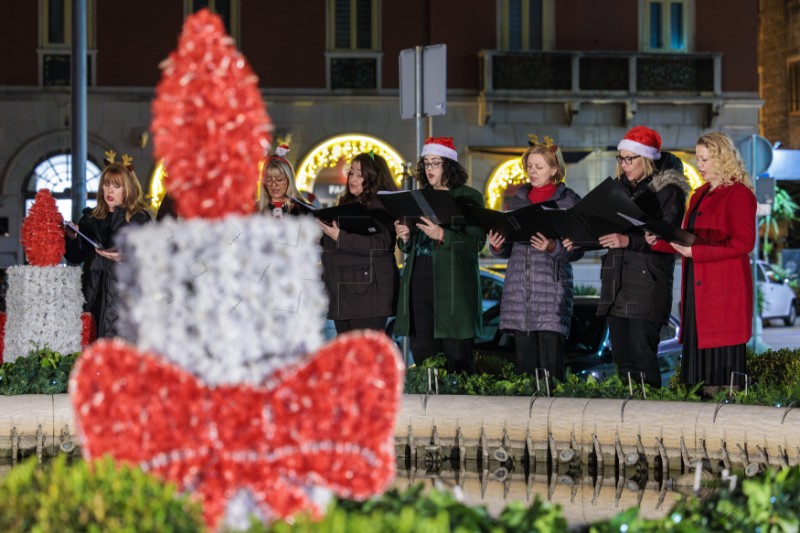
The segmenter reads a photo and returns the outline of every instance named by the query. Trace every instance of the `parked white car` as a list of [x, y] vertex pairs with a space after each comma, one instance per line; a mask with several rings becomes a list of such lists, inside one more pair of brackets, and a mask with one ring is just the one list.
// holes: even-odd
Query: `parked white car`
[[797, 317], [797, 309], [794, 292], [789, 285], [787, 280], [778, 275], [773, 269], [770, 264], [764, 261], [758, 261], [758, 269], [757, 273], [758, 283], [763, 299], [763, 305], [761, 313], [762, 320], [775, 319], [783, 319], [785, 326], [793, 326]]

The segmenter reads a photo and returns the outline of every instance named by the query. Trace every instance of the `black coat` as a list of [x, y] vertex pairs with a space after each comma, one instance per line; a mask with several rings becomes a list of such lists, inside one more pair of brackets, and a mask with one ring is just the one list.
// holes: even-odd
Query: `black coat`
[[[667, 323], [671, 308], [675, 259], [674, 255], [653, 251], [646, 241], [643, 232], [634, 229], [626, 234], [630, 239], [626, 249], [610, 249], [603, 258], [601, 272], [601, 296], [597, 314], [654, 321], [660, 324]], [[634, 201], [651, 220], [663, 219], [680, 228], [690, 187], [682, 171], [682, 163], [676, 157], [664, 152], [656, 172], [633, 186], [624, 175], [619, 178]]]
[[387, 317], [395, 314], [399, 273], [394, 254], [396, 237], [393, 222], [376, 197], [368, 209], [377, 229], [376, 233], [369, 235], [361, 235], [341, 230], [337, 242], [327, 236], [322, 237], [323, 252], [322, 256], [323, 278], [329, 297], [328, 318], [334, 320]]
[[[113, 337], [117, 335], [118, 305], [118, 293], [116, 282], [115, 263], [95, 253], [94, 248], [82, 238], [78, 237], [74, 239], [66, 238], [66, 249], [65, 258], [70, 264], [83, 264], [82, 286], [87, 309], [92, 315], [96, 324], [98, 337]], [[115, 247], [114, 239], [121, 229], [129, 225], [140, 225], [151, 221], [150, 215], [145, 212], [139, 212], [133, 215], [130, 222], [126, 221], [124, 209], [117, 209], [102, 220], [91, 216], [92, 208], [86, 208], [78, 224], [80, 231], [106, 249]]]

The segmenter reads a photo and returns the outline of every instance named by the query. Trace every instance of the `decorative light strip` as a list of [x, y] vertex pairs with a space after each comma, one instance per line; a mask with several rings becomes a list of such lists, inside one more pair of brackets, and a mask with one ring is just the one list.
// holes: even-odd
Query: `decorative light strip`
[[515, 157], [506, 161], [497, 167], [490, 176], [486, 186], [486, 203], [488, 208], [497, 210], [501, 210], [503, 205], [503, 196], [505, 191], [509, 186], [526, 182], [528, 178], [523, 169], [519, 157]]
[[303, 160], [297, 168], [296, 175], [296, 182], [297, 188], [306, 191], [311, 191], [317, 176], [322, 169], [335, 167], [342, 158], [348, 160], [361, 153], [372, 151], [385, 159], [392, 173], [397, 184], [401, 186], [404, 169], [404, 159], [395, 149], [377, 138], [360, 134], [346, 134], [331, 138], [315, 146]]
[[157, 212], [166, 192], [164, 182], [167, 176], [166, 170], [164, 167], [163, 158], [157, 162], [157, 163], [151, 177], [149, 193], [149, 205], [154, 212]]

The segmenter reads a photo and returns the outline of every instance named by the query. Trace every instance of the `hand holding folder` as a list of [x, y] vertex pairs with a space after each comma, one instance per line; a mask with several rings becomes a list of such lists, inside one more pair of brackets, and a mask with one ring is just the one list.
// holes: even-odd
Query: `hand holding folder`
[[464, 214], [449, 191], [427, 188], [418, 190], [404, 191], [381, 191], [377, 193], [380, 200], [386, 209], [396, 220], [400, 220], [402, 224], [411, 227], [420, 222], [421, 217], [427, 217], [433, 224], [445, 226], [454, 225], [462, 225], [467, 222]]
[[618, 213], [618, 215], [629, 222], [633, 225], [651, 233], [664, 240], [671, 243], [676, 243], [685, 246], [691, 246], [697, 239], [696, 235], [680, 228], [664, 220], [642, 220], [626, 215], [623, 213]]
[[103, 246], [90, 238], [80, 231], [77, 225], [76, 225], [70, 221], [64, 221], [64, 226], [75, 232], [79, 237], [83, 238], [86, 242], [92, 246], [97, 250], [103, 250]]
[[377, 213], [367, 209], [361, 203], [356, 202], [322, 209], [312, 209], [312, 213], [316, 218], [329, 225], [335, 221], [340, 229], [347, 232], [362, 235], [372, 235], [379, 232], [374, 215]]

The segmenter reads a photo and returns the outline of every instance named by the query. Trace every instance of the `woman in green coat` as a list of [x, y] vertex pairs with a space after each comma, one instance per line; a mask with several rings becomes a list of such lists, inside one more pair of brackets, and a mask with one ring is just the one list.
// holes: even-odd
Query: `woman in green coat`
[[[478, 254], [485, 244], [486, 236], [481, 227], [466, 225], [466, 219], [453, 220], [451, 224], [437, 225], [424, 218], [412, 228], [395, 221], [399, 248], [408, 255], [403, 271], [394, 330], [397, 334], [409, 336], [414, 359], [417, 363], [444, 351], [449, 372], [474, 373], [473, 345], [475, 336], [480, 333], [482, 303], [479, 275]], [[457, 154], [452, 138], [428, 138], [425, 143], [417, 169], [417, 178], [421, 186], [449, 191], [458, 205], [473, 204], [484, 206], [484, 199], [480, 192], [466, 185], [467, 172], [457, 161]]]

